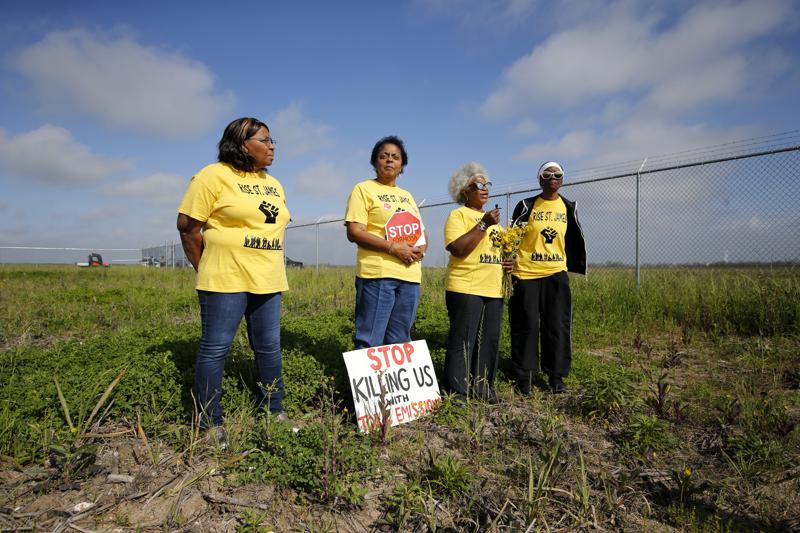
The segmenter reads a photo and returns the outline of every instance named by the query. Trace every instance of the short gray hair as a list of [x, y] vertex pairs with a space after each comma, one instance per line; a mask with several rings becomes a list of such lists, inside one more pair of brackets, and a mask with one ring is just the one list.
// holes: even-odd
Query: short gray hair
[[465, 187], [477, 176], [482, 176], [486, 181], [490, 181], [490, 177], [487, 170], [480, 164], [476, 162], [469, 162], [461, 167], [451, 176], [448, 187], [449, 194], [455, 202], [463, 204], [466, 200], [463, 194]]

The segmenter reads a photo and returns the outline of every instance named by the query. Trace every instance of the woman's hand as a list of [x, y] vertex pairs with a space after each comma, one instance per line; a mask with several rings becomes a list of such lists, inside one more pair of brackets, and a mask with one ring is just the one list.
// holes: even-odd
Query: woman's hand
[[514, 271], [515, 265], [515, 261], [510, 259], [506, 260], [503, 260], [501, 264], [504, 271], [509, 273]]
[[482, 220], [486, 225], [488, 227], [497, 224], [499, 224], [501, 215], [500, 209], [496, 208], [492, 210], [487, 212], [486, 212], [482, 218]]
[[416, 261], [421, 261], [423, 254], [422, 247], [412, 246], [404, 242], [391, 243], [390, 251], [389, 253], [408, 265]]

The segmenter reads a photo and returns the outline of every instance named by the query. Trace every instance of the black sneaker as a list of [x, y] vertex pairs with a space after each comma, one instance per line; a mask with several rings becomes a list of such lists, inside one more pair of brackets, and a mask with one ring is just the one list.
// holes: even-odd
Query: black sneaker
[[531, 384], [530, 380], [524, 381], [519, 380], [514, 383], [514, 385], [518, 393], [524, 396], [531, 396]]
[[566, 393], [568, 390], [561, 377], [552, 377], [552, 375], [549, 379], [549, 384], [552, 394], [559, 394]]

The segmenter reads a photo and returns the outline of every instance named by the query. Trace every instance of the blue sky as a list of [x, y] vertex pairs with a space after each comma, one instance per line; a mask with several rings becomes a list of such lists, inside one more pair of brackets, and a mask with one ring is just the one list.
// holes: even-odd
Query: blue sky
[[[379, 137], [394, 133], [406, 140], [410, 162], [399, 184], [428, 203], [446, 198], [447, 179], [458, 166], [473, 159], [487, 166], [497, 187], [518, 187], [534, 181], [536, 167], [547, 159], [559, 160], [568, 169], [586, 168], [796, 129], [800, 121], [799, 21], [796, 1], [697, 2], [470, 0], [402, 2], [239, 2], [228, 6], [215, 2], [4, 2], [0, 33], [0, 246], [141, 247], [178, 239], [174, 226], [177, 205], [191, 175], [216, 158], [216, 143], [226, 123], [242, 115], [265, 119], [278, 143], [272, 172], [284, 185], [295, 224], [341, 216], [351, 185], [372, 176], [368, 152]], [[353, 258], [337, 224], [322, 256]], [[309, 260], [307, 234], [296, 251]]]

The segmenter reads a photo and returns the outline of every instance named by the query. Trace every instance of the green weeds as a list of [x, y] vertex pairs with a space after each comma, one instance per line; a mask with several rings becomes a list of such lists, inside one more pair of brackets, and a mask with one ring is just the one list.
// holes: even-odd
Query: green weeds
[[258, 449], [235, 467], [238, 483], [257, 482], [271, 482], [303, 492], [322, 502], [342, 501], [350, 505], [361, 504], [366, 493], [366, 480], [376, 473], [379, 463], [368, 436], [358, 433], [353, 425], [346, 421], [346, 412], [340, 411], [333, 388], [328, 384], [324, 384], [320, 396], [319, 420], [308, 424], [296, 431], [288, 423], [274, 422], [270, 416], [262, 417], [257, 423], [247, 443], [248, 447]]
[[657, 452], [671, 449], [676, 446], [676, 440], [667, 423], [657, 417], [640, 413], [637, 413], [631, 416], [622, 433], [620, 439], [621, 448], [628, 453], [643, 454], [650, 452]]
[[623, 368], [607, 366], [599, 368], [582, 383], [582, 390], [579, 405], [583, 415], [592, 418], [606, 419], [619, 412], [632, 407], [639, 401], [633, 376]]
[[[97, 421], [111, 422], [136, 433], [140, 467], [158, 469], [168, 456], [201, 472], [185, 484], [189, 490], [214, 469], [228, 484], [261, 483], [277, 486], [276, 496], [296, 505], [304, 529], [343, 529], [380, 524], [347, 521], [362, 508], [374, 512], [368, 494], [382, 494], [383, 527], [398, 530], [640, 529], [654, 525], [636, 521], [642, 516], [691, 531], [727, 531], [735, 525], [793, 524], [792, 467], [800, 461], [800, 402], [797, 398], [800, 280], [797, 269], [648, 269], [638, 293], [629, 270], [598, 269], [588, 279], [574, 277], [574, 355], [569, 394], [554, 396], [537, 388], [527, 398], [509, 392], [509, 331], [501, 333], [498, 389], [503, 392], [499, 406], [470, 401], [462, 405], [445, 396], [437, 413], [425, 420], [366, 435], [359, 434], [347, 408], [350, 391], [341, 353], [352, 348], [353, 269], [290, 270], [291, 290], [283, 296], [282, 336], [286, 410], [301, 429], [257, 414], [254, 362], [243, 330], [237, 335], [225, 368], [223, 401], [229, 450], [203, 445], [191, 392], [195, 354], [200, 332], [193, 271], [121, 268], [93, 272], [65, 267], [0, 267], [0, 453], [9, 464], [31, 465], [47, 459], [65, 486], [92, 473], [97, 451]], [[444, 357], [448, 323], [444, 302], [444, 269], [427, 269], [413, 337], [426, 339], [438, 372]], [[265, 514], [246, 511], [238, 516], [238, 531], [269, 531]], [[638, 473], [642, 465], [661, 475], [665, 498], [644, 491]], [[123, 513], [110, 521], [127, 528], [132, 517]], [[703, 465], [703, 481], [686, 464]], [[125, 376], [100, 400], [123, 369]]]

